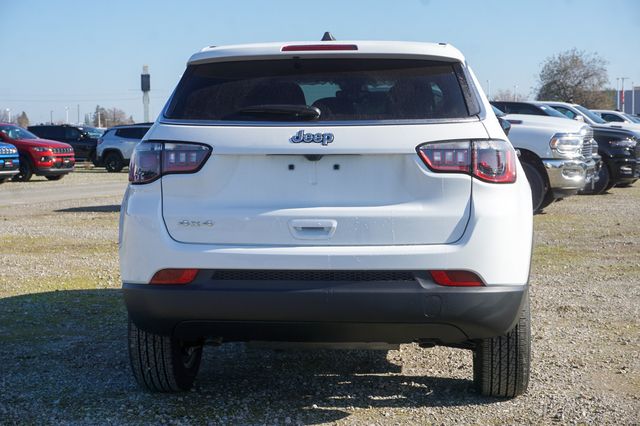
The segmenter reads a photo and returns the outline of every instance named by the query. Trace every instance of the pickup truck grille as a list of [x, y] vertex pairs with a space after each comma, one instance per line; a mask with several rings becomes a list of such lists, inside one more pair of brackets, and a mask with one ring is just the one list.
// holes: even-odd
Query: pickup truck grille
[[593, 138], [593, 131], [591, 130], [587, 133], [586, 133], [583, 140], [582, 155], [587, 160], [592, 158], [593, 156], [593, 150], [592, 143], [594, 143]]
[[52, 152], [56, 154], [73, 153], [73, 148], [71, 147], [67, 148], [54, 148], [53, 147]]
[[636, 159], [640, 160], [640, 141], [639, 139], [636, 143], [635, 150], [635, 155]]
[[214, 270], [211, 279], [217, 281], [352, 281], [415, 281], [414, 273], [407, 271], [386, 271], [364, 270]]

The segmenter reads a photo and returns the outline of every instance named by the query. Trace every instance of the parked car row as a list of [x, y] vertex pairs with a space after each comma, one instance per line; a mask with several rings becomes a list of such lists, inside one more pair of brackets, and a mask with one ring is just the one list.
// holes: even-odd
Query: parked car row
[[580, 105], [561, 102], [542, 102], [536, 101], [520, 102], [492, 101], [492, 105], [499, 110], [496, 115], [510, 124], [509, 138], [515, 148], [520, 151], [520, 159], [531, 186], [534, 212], [539, 212], [554, 201], [575, 194], [600, 194], [614, 186], [622, 187], [631, 185], [640, 178], [640, 126], [635, 117], [615, 111], [596, 110], [592, 111]]
[[0, 123], [0, 184], [10, 179], [20, 182], [29, 181], [33, 175], [42, 176], [49, 180], [59, 180], [65, 175], [73, 171], [76, 161], [90, 161], [97, 167], [104, 167], [110, 172], [120, 172], [129, 162], [132, 151], [150, 127], [150, 123], [119, 126], [108, 129], [104, 134], [97, 128], [69, 125], [47, 125], [29, 126], [28, 130], [9, 123]]
[[0, 141], [5, 148], [0, 147], [0, 154], [5, 152], [7, 156], [3, 161], [3, 170], [7, 174], [0, 174], [0, 179], [3, 183], [9, 176], [15, 181], [29, 181], [33, 175], [42, 176], [49, 180], [58, 180], [73, 170], [76, 161], [73, 148], [66, 143], [40, 138], [31, 132], [13, 124], [0, 123]]

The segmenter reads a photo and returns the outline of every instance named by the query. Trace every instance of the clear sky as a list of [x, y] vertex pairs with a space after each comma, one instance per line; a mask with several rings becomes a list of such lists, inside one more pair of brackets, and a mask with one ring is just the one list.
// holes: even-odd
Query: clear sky
[[487, 91], [517, 88], [518, 94], [531, 95], [542, 62], [548, 56], [574, 47], [599, 54], [607, 60], [611, 88], [616, 86], [616, 77], [629, 77], [626, 87], [633, 81], [640, 86], [640, 0], [378, 0], [259, 1], [255, 0], [216, 1], [175, 0], [171, 1], [116, 0], [98, 1], [46, 0], [0, 0], [0, 49], [4, 56], [0, 66], [0, 109], [10, 108], [12, 114], [25, 110], [33, 123], [47, 121], [52, 110], [54, 120], [65, 120], [65, 107], [69, 108], [69, 121], [76, 121], [78, 104], [82, 115], [94, 111], [96, 105], [121, 108], [138, 120], [142, 120], [142, 105], [139, 78], [143, 64], [149, 64], [151, 76], [151, 116], [155, 118], [178, 80], [190, 55], [204, 46], [266, 41], [319, 40], [325, 30], [329, 30], [339, 39], [373, 39], [450, 42], [463, 52]]

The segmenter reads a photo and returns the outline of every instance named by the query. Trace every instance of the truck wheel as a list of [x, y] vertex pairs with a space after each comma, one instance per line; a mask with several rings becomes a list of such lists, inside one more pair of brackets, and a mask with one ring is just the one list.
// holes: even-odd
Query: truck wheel
[[609, 167], [606, 163], [603, 163], [598, 173], [599, 179], [595, 184], [590, 194], [597, 195], [601, 194], [605, 192], [610, 189], [613, 185], [611, 182]]
[[202, 354], [202, 344], [190, 345], [173, 337], [163, 336], [147, 332], [139, 328], [129, 319], [129, 333], [128, 337], [129, 357], [134, 376], [138, 384], [144, 389], [154, 392], [176, 392], [189, 390], [192, 386], [199, 368]]
[[33, 174], [33, 168], [30, 161], [25, 156], [20, 156], [19, 161], [20, 161], [19, 168], [19, 173], [14, 176], [11, 180], [18, 182], [26, 182], [30, 180]]
[[539, 213], [543, 207], [542, 205], [546, 198], [548, 190], [547, 187], [546, 182], [543, 176], [536, 166], [525, 161], [521, 163], [528, 181], [530, 185], [532, 194], [532, 204], [534, 213]]
[[527, 390], [529, 379], [531, 351], [530, 320], [529, 300], [527, 295], [516, 326], [507, 335], [481, 340], [476, 346], [473, 356], [474, 384], [479, 393], [485, 396], [504, 398], [512, 398], [522, 394]]
[[107, 154], [104, 160], [105, 169], [109, 172], [120, 172], [124, 166], [124, 162], [120, 154], [113, 152]]
[[52, 181], [57, 181], [63, 178], [64, 175], [48, 175], [46, 176], [45, 176], [47, 180]]

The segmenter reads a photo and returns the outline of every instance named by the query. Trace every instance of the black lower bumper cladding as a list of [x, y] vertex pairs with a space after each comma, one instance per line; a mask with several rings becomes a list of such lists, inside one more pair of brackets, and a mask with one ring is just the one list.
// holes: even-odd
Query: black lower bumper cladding
[[445, 287], [435, 284], [427, 272], [393, 271], [267, 271], [201, 270], [193, 283], [182, 285], [123, 284], [124, 299], [131, 318], [138, 327], [151, 332], [188, 339], [211, 338], [229, 341], [353, 342], [406, 343], [420, 341], [433, 341], [445, 344], [453, 344], [506, 334], [514, 325], [528, 290], [528, 285], [509, 285], [474, 287]]

